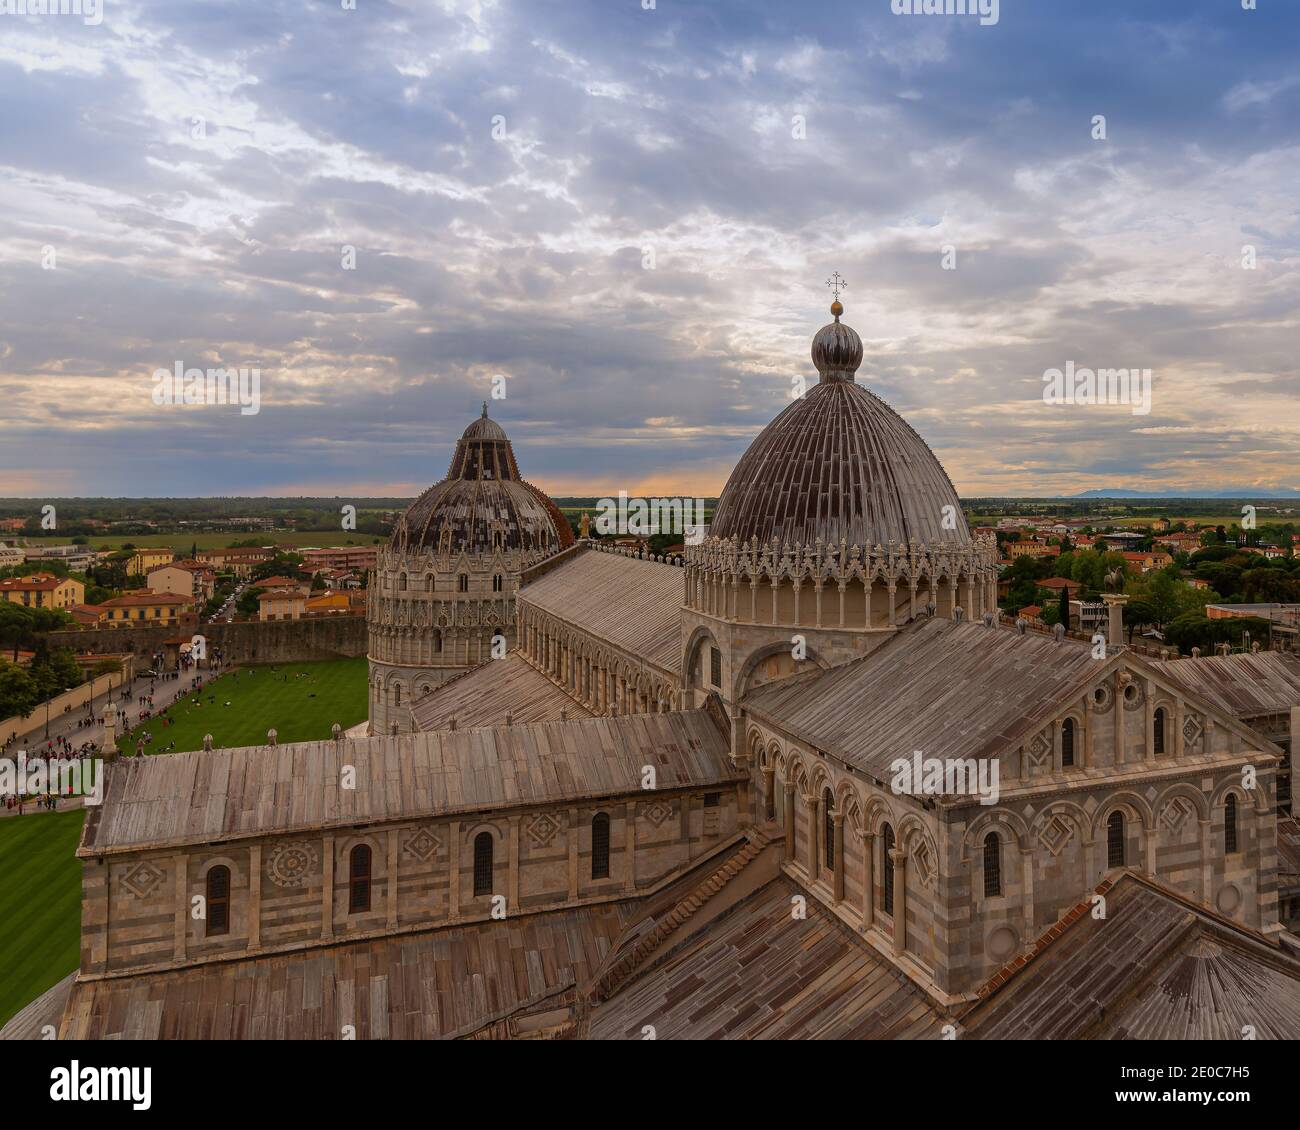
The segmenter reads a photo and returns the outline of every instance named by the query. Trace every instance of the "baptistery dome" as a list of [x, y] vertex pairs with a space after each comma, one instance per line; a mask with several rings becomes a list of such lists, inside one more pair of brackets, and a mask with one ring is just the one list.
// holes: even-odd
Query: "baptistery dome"
[[835, 320], [818, 331], [813, 340], [812, 356], [820, 381], [792, 403], [763, 430], [737, 464], [720, 497], [709, 532], [713, 538], [799, 545], [827, 544], [869, 547], [920, 542], [932, 548], [970, 546], [971, 540], [953, 484], [925, 442], [892, 408], [854, 381], [864, 353], [859, 335], [838, 319], [843, 309], [837, 301], [832, 308]]
[[443, 553], [465, 551], [520, 550], [530, 557], [548, 555], [573, 543], [573, 531], [553, 502], [544, 493], [521, 478], [510, 441], [501, 426], [488, 417], [486, 402], [481, 416], [467, 427], [457, 444], [446, 478], [425, 491], [405, 512], [392, 534], [391, 549], [403, 554], [427, 550]]

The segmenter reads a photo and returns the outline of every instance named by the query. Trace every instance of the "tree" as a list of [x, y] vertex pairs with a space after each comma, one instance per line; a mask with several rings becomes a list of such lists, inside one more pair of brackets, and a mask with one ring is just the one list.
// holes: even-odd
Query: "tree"
[[1058, 605], [1058, 622], [1063, 623], [1068, 629], [1070, 622], [1070, 594], [1068, 586], [1063, 586], [1061, 590]]
[[242, 594], [236, 604], [236, 610], [241, 616], [250, 617], [257, 617], [259, 610], [258, 595], [265, 591], [263, 588], [251, 587]]
[[15, 665], [0, 661], [0, 717], [26, 716], [32, 711], [39, 700], [39, 694], [36, 684], [27, 671]]

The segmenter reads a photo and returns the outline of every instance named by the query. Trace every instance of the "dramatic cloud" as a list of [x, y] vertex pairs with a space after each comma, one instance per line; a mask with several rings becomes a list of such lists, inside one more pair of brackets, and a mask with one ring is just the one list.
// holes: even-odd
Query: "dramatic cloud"
[[[444, 472], [451, 444], [502, 375], [509, 395], [491, 409], [511, 434], [528, 477], [558, 494], [644, 489], [716, 494], [742, 450], [787, 399], [830, 300], [822, 281], [835, 269], [849, 278], [846, 318], [867, 344], [861, 380], [903, 413], [940, 456], [963, 494], [1070, 492], [1110, 485], [1161, 489], [1298, 488], [1300, 269], [1299, 9], [1204, 0], [1168, 5], [1003, 0], [995, 27], [968, 17], [895, 17], [887, 0], [814, 4], [613, 0], [408, 0], [143, 3], [105, 0], [104, 19], [0, 15], [0, 79], [7, 96], [0, 151], [7, 201], [0, 223], [0, 494], [415, 493]], [[1043, 372], [1066, 365], [1152, 369], [1153, 411], [1043, 404]], [[262, 410], [153, 404], [151, 373], [184, 365], [261, 369]]]

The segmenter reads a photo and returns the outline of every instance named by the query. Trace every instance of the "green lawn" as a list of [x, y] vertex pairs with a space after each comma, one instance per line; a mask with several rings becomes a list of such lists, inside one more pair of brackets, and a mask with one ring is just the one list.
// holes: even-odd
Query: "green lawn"
[[74, 854], [81, 832], [84, 810], [51, 813], [36, 811], [21, 816], [0, 818], [0, 1024], [78, 967], [79, 955], [81, 868]]
[[[368, 713], [367, 659], [361, 657], [318, 662], [302, 662], [244, 668], [224, 675], [201, 691], [200, 706], [193, 705], [195, 696], [188, 697], [166, 711], [176, 724], [164, 728], [156, 715], [136, 731], [149, 730], [153, 739], [145, 748], [147, 753], [158, 753], [174, 741], [176, 752], [202, 749], [204, 734], [212, 733], [215, 746], [233, 747], [265, 744], [268, 729], [275, 728], [280, 743], [328, 739], [335, 721], [346, 729], [366, 719]], [[157, 706], [185, 684], [181, 682], [158, 684]], [[137, 733], [119, 737], [119, 747], [125, 753], [135, 752]], [[133, 717], [137, 708], [130, 703], [128, 713]]]

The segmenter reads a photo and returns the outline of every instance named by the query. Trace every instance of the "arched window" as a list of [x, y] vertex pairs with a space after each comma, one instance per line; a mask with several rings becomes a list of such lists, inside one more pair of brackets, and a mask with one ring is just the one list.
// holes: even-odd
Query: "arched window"
[[432, 573], [426, 573], [426, 591], [433, 593], [435, 590], [435, 575]]
[[469, 584], [469, 578], [467, 574], [462, 573], [459, 574], [457, 579], [458, 583], [458, 591], [462, 593], [468, 592]]
[[503, 591], [503, 576], [499, 574], [493, 574], [492, 588], [493, 592], [499, 592]]
[[474, 896], [491, 895], [493, 883], [493, 854], [494, 846], [492, 833], [485, 831], [476, 835], [474, 843]]
[[995, 897], [1002, 895], [1000, 856], [1000, 840], [996, 832], [990, 832], [985, 836], [983, 848], [984, 890], [985, 897]]
[[368, 912], [371, 908], [371, 875], [372, 853], [368, 845], [362, 844], [354, 847], [350, 853], [349, 874], [349, 913]]
[[1116, 810], [1109, 816], [1107, 824], [1107, 865], [1112, 868], [1125, 866], [1125, 836], [1124, 817], [1122, 811]]
[[435, 630], [433, 634], [433, 649], [435, 653], [441, 653], [443, 649], [443, 637], [441, 631]]
[[894, 906], [894, 868], [890, 855], [894, 848], [895, 842], [894, 832], [891, 825], [886, 823], [883, 828], [881, 840], [882, 844], [882, 867], [883, 871], [882, 894], [882, 908], [884, 912], [892, 915]]
[[224, 866], [215, 866], [208, 871], [206, 878], [206, 903], [207, 923], [206, 936], [226, 935], [229, 931], [230, 889], [230, 870]]
[[767, 794], [765, 798], [765, 813], [768, 820], [776, 820], [776, 795], [778, 784], [775, 772], [771, 773], [771, 787], [767, 790]]
[[823, 836], [824, 842], [823, 846], [825, 867], [829, 871], [833, 871], [835, 867], [835, 843], [833, 809], [834, 805], [833, 796], [830, 790], [826, 789], [823, 794]]
[[1159, 755], [1165, 753], [1165, 740], [1166, 712], [1163, 707], [1157, 709], [1154, 714], [1153, 731], [1154, 752]]
[[592, 866], [591, 875], [592, 879], [603, 879], [609, 877], [610, 837], [610, 820], [606, 813], [600, 812], [593, 817], [591, 828], [592, 856]]
[[1062, 724], [1062, 767], [1072, 767], [1075, 763], [1074, 755], [1075, 741], [1075, 721], [1071, 718], [1066, 718]]
[[398, 585], [399, 591], [407, 591], [407, 574], [403, 571], [399, 576], [399, 583]]
[[1237, 822], [1237, 803], [1235, 795], [1228, 793], [1224, 803], [1224, 825], [1225, 853], [1235, 853], [1238, 849]]
[[394, 684], [393, 690], [394, 706], [401, 706], [401, 688], [400, 684]]

